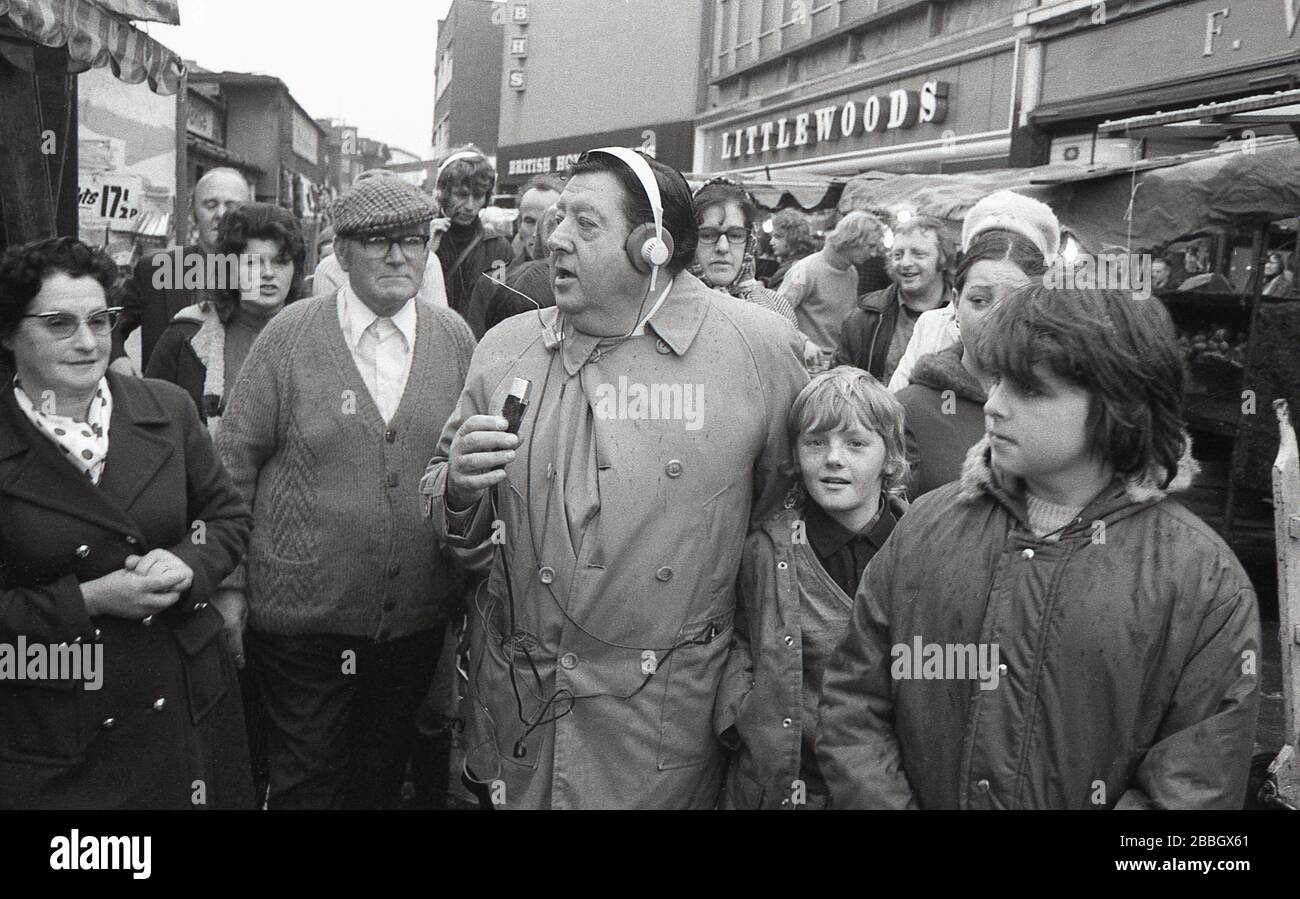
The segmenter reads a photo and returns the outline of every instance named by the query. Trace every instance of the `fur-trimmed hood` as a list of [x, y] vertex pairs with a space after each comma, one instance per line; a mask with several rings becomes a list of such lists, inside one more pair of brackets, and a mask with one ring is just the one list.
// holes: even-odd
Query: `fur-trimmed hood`
[[983, 405], [988, 399], [982, 384], [961, 363], [963, 347], [958, 343], [938, 352], [923, 356], [918, 359], [910, 377], [910, 384], [924, 386], [938, 391], [953, 390], [958, 397]]
[[[1199, 469], [1199, 465], [1191, 455], [1191, 436], [1184, 432], [1184, 451], [1178, 463], [1178, 470], [1167, 488], [1160, 487], [1165, 471], [1154, 466], [1141, 476], [1131, 476], [1123, 480], [1123, 498], [1130, 504], [1142, 504], [1163, 499], [1170, 493], [1182, 491], [1190, 487]], [[985, 435], [967, 454], [962, 467], [960, 496], [965, 500], [973, 501], [987, 491], [1001, 498], [1007, 494], [1007, 477], [991, 466], [989, 438]]]

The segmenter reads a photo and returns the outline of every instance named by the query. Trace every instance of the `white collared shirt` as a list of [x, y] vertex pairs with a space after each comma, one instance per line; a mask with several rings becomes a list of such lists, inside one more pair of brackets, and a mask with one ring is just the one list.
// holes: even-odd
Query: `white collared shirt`
[[417, 318], [414, 297], [407, 301], [390, 319], [397, 332], [397, 339], [387, 340], [374, 360], [368, 360], [361, 344], [362, 337], [379, 317], [360, 300], [348, 285], [338, 291], [337, 304], [339, 320], [343, 335], [365, 385], [387, 424], [399, 405], [409, 376], [415, 343]]

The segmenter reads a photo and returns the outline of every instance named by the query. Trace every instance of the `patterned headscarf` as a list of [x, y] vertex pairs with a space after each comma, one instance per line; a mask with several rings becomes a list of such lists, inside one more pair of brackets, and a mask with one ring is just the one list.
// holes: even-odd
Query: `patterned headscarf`
[[[739, 286], [755, 279], [756, 253], [758, 239], [757, 228], [752, 226], [748, 230], [741, 266], [736, 276], [726, 285], [712, 285], [697, 257], [688, 265], [688, 270], [691, 274], [717, 289], [734, 296], [745, 298]], [[754, 210], [758, 206], [753, 196], [742, 184], [729, 178], [719, 176], [708, 180], [693, 193], [693, 199], [698, 197], [708, 186], [716, 184], [724, 184], [737, 189]]]

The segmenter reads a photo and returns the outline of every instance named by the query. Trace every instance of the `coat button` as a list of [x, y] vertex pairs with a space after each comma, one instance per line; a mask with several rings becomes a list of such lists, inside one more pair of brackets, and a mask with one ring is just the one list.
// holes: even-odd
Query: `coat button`
[[555, 578], [555, 572], [550, 566], [543, 566], [538, 572], [540, 581], [544, 584], [552, 584]]
[[145, 626], [151, 625], [153, 620], [153, 615], [149, 615], [141, 619], [141, 623]]
[[671, 580], [673, 576], [673, 571], [671, 567], [663, 566], [656, 571], [656, 579], [662, 582], [667, 582]]
[[387, 443], [394, 443], [397, 435], [395, 430], [391, 429], [387, 429], [385, 432], [384, 438]]
[[97, 641], [100, 638], [101, 634], [101, 630], [97, 628], [94, 631], [94, 637]]
[[153, 702], [152, 706], [155, 711], [162, 711], [166, 705], [166, 701], [164, 697], [160, 697]]
[[677, 478], [682, 474], [683, 468], [682, 463], [678, 460], [673, 459], [668, 462], [665, 470], [667, 475], [671, 478]]
[[785, 718], [782, 722], [783, 728], [789, 728], [793, 722], [791, 718]]
[[388, 574], [390, 578], [396, 578], [400, 573], [400, 563], [393, 563], [388, 570]]
[[101, 727], [104, 729], [112, 729], [116, 723], [116, 719], [112, 717], [108, 717], [101, 722]]
[[985, 793], [989, 792], [991, 786], [989, 780], [985, 779], [981, 779], [976, 783], [976, 787], [981, 793]]
[[787, 646], [793, 646], [795, 641], [792, 635], [787, 635], [784, 637], [784, 641]]
[[577, 655], [571, 652], [566, 652], [561, 656], [560, 663], [563, 668], [571, 670], [577, 666], [578, 660]]
[[782, 571], [787, 570], [789, 564], [784, 561], [782, 561], [777, 563], [777, 568]]
[[1008, 672], [1008, 667], [1005, 663], [999, 664], [999, 674], [1004, 675]]
[[661, 338], [656, 340], [656, 351], [662, 355], [666, 355], [672, 352], [671, 347]]
[[139, 540], [133, 536], [129, 535], [125, 539], [128, 544], [132, 546], [139, 546]]
[[83, 544], [77, 547], [75, 551], [76, 556], [81, 559], [87, 558], [90, 553], [90, 546]]
[[199, 602], [194, 606], [195, 611], [199, 611], [208, 607], [209, 603], [205, 602]]
[[1035, 554], [1033, 548], [1027, 548], [1022, 551], [1021, 555], [1023, 559], [1029, 560], [1033, 559]]

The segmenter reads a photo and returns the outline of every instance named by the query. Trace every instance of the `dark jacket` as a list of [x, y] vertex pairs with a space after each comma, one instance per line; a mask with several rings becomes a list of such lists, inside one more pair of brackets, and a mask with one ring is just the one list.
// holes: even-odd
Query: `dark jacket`
[[850, 365], [869, 372], [879, 380], [884, 380], [884, 370], [889, 347], [897, 323], [899, 311], [899, 289], [895, 283], [886, 288], [861, 296], [852, 312], [845, 318], [834, 358], [834, 365]]
[[[835, 808], [1241, 808], [1252, 753], [1259, 696], [1260, 629], [1255, 593], [1234, 554], [1206, 524], [1159, 489], [1156, 475], [1112, 482], [1054, 542], [1036, 538], [1029, 530], [1022, 486], [991, 469], [986, 440], [972, 448], [962, 479], [918, 499], [866, 570], [858, 590], [848, 633], [832, 657], [825, 673], [816, 750]], [[957, 647], [988, 647], [984, 668], [997, 679], [959, 675]], [[935, 645], [954, 661], [945, 670], [924, 669], [899, 649]], [[1189, 485], [1192, 465], [1188, 454], [1170, 490]]]
[[[99, 486], [91, 483], [25, 418], [8, 384], [0, 394], [0, 643], [101, 645], [103, 682], [96, 691], [80, 680], [0, 680], [0, 807], [129, 808], [252, 807], [252, 791], [243, 716], [232, 662], [222, 637], [223, 617], [207, 600], [245, 552], [252, 518], [218, 460], [188, 396], [171, 384], [108, 374], [113, 403], [107, 461]], [[79, 585], [122, 568], [125, 557], [158, 547], [169, 549], [194, 570], [193, 586], [149, 624], [110, 616], [88, 616]]]
[[[123, 283], [120, 304], [124, 308], [118, 325], [113, 332], [113, 359], [124, 355], [124, 341], [137, 326], [141, 329], [141, 355], [140, 370], [144, 371], [158, 341], [176, 313], [198, 301], [202, 293], [200, 289], [163, 289], [153, 286], [162, 256], [174, 256], [174, 250], [141, 258], [130, 277]], [[206, 258], [206, 254], [196, 245], [181, 248], [182, 260], [189, 259], [192, 254]], [[181, 271], [172, 271], [175, 284], [182, 284], [184, 271], [183, 266]]]
[[[739, 809], [817, 807], [816, 793], [795, 791], [795, 780], [800, 777], [804, 740], [803, 691], [806, 678], [814, 691], [820, 686], [823, 670], [804, 657], [806, 615], [801, 613], [801, 595], [818, 591], [827, 607], [842, 607], [840, 630], [816, 638], [829, 655], [847, 628], [853, 602], [822, 569], [810, 542], [790, 539], [804, 512], [790, 504], [751, 532], [745, 543], [739, 578], [735, 638], [715, 707], [715, 727], [720, 739], [737, 749], [727, 776], [727, 806]], [[908, 507], [904, 501], [890, 496], [887, 511], [899, 519]]]
[[[492, 285], [481, 274], [492, 271], [497, 279], [504, 280], [504, 271], [514, 259], [514, 252], [507, 238], [487, 232], [479, 221], [467, 228], [453, 227], [444, 234], [437, 251], [437, 256], [443, 268], [448, 306], [468, 319], [472, 294], [485, 281], [489, 289]], [[457, 257], [476, 237], [480, 238], [460, 264], [453, 270]]]
[[156, 345], [145, 372], [147, 377], [164, 380], [180, 387], [190, 395], [202, 421], [206, 424], [209, 412], [219, 413], [215, 403], [212, 408], [205, 408], [203, 391], [207, 369], [192, 347], [191, 341], [200, 328], [201, 321], [186, 319], [177, 319], [169, 325]]
[[958, 479], [967, 453], [985, 434], [983, 405], [988, 400], [981, 384], [961, 363], [962, 346], [957, 344], [941, 352], [921, 357], [914, 368], [910, 385], [894, 394], [905, 410], [905, 442], [911, 469], [908, 482], [908, 495], [914, 499], [938, 487]]
[[[528, 260], [508, 268], [503, 279], [508, 288], [480, 277], [480, 284], [475, 290], [466, 318], [476, 338], [481, 340], [484, 333], [511, 316], [556, 305], [548, 262], [544, 260]], [[514, 291], [522, 293], [536, 301], [535, 305]]]

